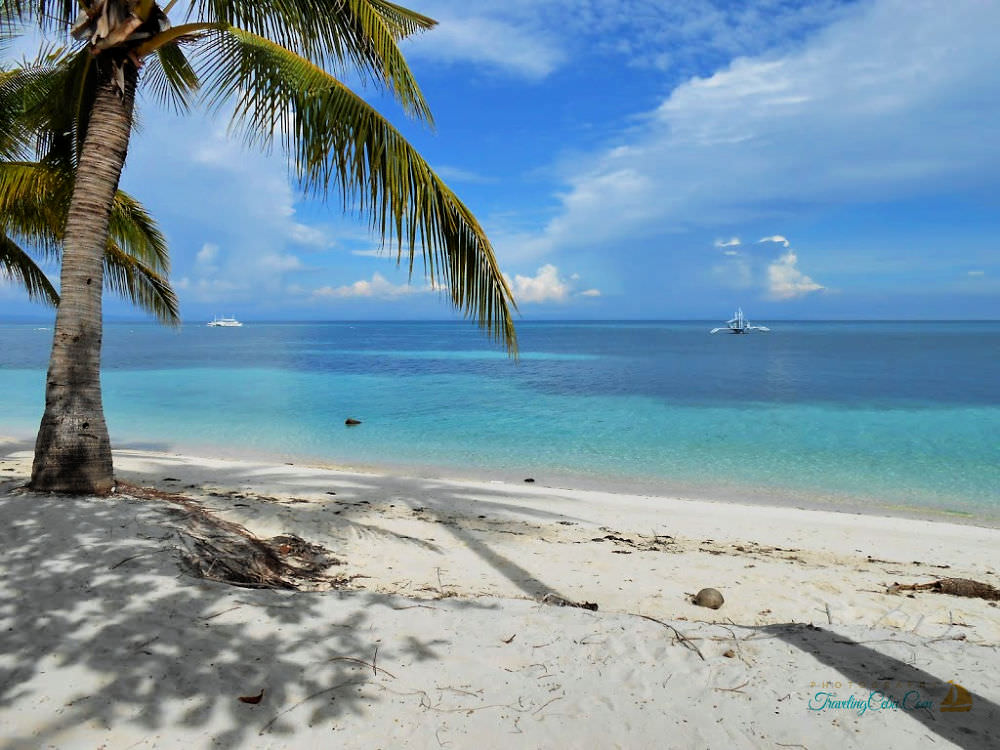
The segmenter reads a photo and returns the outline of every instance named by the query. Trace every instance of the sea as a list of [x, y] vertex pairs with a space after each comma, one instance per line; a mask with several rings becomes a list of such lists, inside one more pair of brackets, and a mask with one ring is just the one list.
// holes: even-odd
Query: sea
[[[1000, 525], [1000, 322], [769, 322], [771, 333], [709, 335], [715, 321], [518, 322], [520, 357], [513, 360], [469, 322], [441, 322], [248, 322], [241, 328], [215, 328], [199, 323], [172, 330], [149, 323], [108, 323], [105, 330], [102, 380], [107, 421], [114, 445], [222, 457], [250, 457], [354, 468], [405, 471], [417, 476], [533, 480], [543, 485], [932, 517]], [[0, 323], [0, 434], [31, 440], [41, 415], [51, 328], [39, 323]]]

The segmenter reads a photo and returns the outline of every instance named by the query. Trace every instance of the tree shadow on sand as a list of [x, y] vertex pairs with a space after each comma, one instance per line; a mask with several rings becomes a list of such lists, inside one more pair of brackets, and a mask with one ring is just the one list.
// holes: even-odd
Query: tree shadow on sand
[[[16, 719], [6, 727], [3, 748], [34, 748], [58, 742], [61, 733], [82, 726], [108, 730], [125, 725], [144, 728], [151, 735], [174, 727], [205, 728], [214, 747], [234, 747], [259, 741], [258, 735], [278, 735], [291, 731], [289, 719], [334, 725], [344, 715], [362, 713], [379, 698], [374, 684], [386, 678], [375, 662], [392, 664], [394, 659], [435, 659], [435, 644], [411, 637], [396, 644], [380, 644], [374, 629], [379, 607], [393, 607], [393, 598], [358, 592], [307, 593], [243, 589], [179, 574], [177, 536], [184, 531], [178, 511], [168, 505], [122, 498], [82, 499], [21, 493], [9, 481], [0, 483], [0, 574], [0, 711], [45, 704], [46, 719], [35, 710], [26, 733]], [[239, 700], [257, 695], [265, 690], [259, 705]], [[327, 596], [348, 604], [331, 609]], [[58, 674], [58, 685], [44, 673]]]
[[[908, 663], [830, 630], [804, 624], [788, 623], [761, 627], [755, 629], [772, 635], [804, 652], [837, 671], [859, 688], [838, 691], [830, 689], [837, 699], [846, 699], [848, 695], [868, 699], [871, 692], [876, 694], [871, 705], [873, 709], [905, 712], [936, 735], [967, 750], [983, 750], [1000, 747], [1000, 706], [974, 691], [968, 691], [971, 705], [967, 710], [942, 711], [942, 702], [952, 689], [952, 683]], [[900, 708], [881, 709], [883, 697], [891, 697]], [[825, 698], [813, 696], [814, 711], [825, 704]], [[933, 700], [933, 706], [913, 709], [917, 703]]]
[[[494, 520], [525, 518], [540, 522], [566, 522], [570, 517], [562, 513], [514, 505], [517, 493], [507, 488], [488, 489], [479, 485], [471, 492], [460, 484], [444, 481], [365, 474], [336, 474], [325, 472], [314, 477], [276, 472], [265, 467], [248, 470], [246, 465], [235, 463], [229, 468], [214, 464], [204, 478], [208, 487], [233, 488], [242, 486], [280, 488], [280, 493], [302, 498], [322, 498], [322, 502], [304, 502], [294, 505], [294, 514], [305, 529], [316, 523], [336, 524], [339, 528], [378, 543], [380, 536], [391, 535], [397, 540], [427, 548], [436, 547], [424, 540], [401, 536], [356, 519], [356, 515], [365, 514], [374, 504], [383, 505], [391, 503], [419, 514], [422, 520], [438, 524], [529, 598], [562, 603], [572, 601], [521, 563], [502, 554], [455, 519], [484, 517]], [[145, 470], [128, 472], [134, 481], [163, 487], [163, 477], [170, 474], [171, 456], [153, 457]], [[336, 488], [337, 502], [341, 504], [336, 519], [327, 514], [330, 499], [326, 494], [332, 488]], [[193, 469], [181, 459], [175, 459], [181, 464], [174, 473], [190, 475]], [[200, 484], [189, 489], [201, 490], [205, 488]], [[274, 510], [280, 510], [280, 503], [275, 503]]]

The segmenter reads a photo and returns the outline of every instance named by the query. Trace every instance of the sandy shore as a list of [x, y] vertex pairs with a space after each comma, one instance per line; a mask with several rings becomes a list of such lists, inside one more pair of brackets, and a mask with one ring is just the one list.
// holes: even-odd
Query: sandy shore
[[[184, 495], [263, 538], [291, 533], [330, 549], [343, 563], [332, 570], [347, 584], [334, 590], [303, 593], [244, 589], [190, 577], [178, 565], [184, 521], [169, 503], [123, 497], [100, 500], [30, 496], [16, 489], [26, 479], [31, 456], [10, 442], [0, 468], [0, 567], [0, 747], [511, 747], [969, 747], [1000, 746], [1000, 611], [995, 602], [930, 593], [888, 595], [887, 585], [965, 576], [1000, 587], [1000, 530], [928, 521], [548, 488], [537, 484], [432, 480], [129, 451], [115, 453], [119, 478]], [[727, 601], [719, 611], [696, 607], [689, 595], [707, 585], [721, 590]], [[941, 712], [951, 680], [971, 695], [970, 711]], [[553, 605], [564, 601], [597, 603], [598, 611]], [[873, 690], [893, 697], [898, 707], [870, 697]], [[258, 704], [238, 700], [264, 692]]]

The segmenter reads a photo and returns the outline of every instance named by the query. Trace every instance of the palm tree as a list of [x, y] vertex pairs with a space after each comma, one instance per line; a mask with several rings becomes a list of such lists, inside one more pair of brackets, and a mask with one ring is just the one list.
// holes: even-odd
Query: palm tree
[[232, 105], [232, 125], [248, 144], [268, 149], [276, 143], [288, 154], [292, 172], [304, 191], [322, 195], [339, 188], [345, 210], [351, 206], [370, 217], [372, 229], [394, 247], [400, 263], [406, 253], [411, 274], [418, 249], [430, 280], [446, 288], [453, 304], [516, 353], [516, 339], [511, 317], [512, 298], [485, 234], [473, 215], [388, 121], [332, 74], [355, 70], [391, 92], [409, 115], [431, 122], [428, 107], [397, 45], [402, 38], [435, 25], [433, 20], [385, 0], [184, 0], [185, 23], [173, 27], [168, 16], [180, 0], [170, 0], [163, 8], [153, 0], [79, 0], [80, 16], [74, 19], [77, 4], [63, 0], [0, 0], [0, 26], [33, 21], [50, 30], [69, 31], [88, 46], [80, 74], [93, 82], [87, 93], [53, 103], [75, 112], [79, 161], [64, 233], [61, 292], [46, 388], [46, 407], [37, 438], [31, 485], [32, 489], [106, 495], [114, 485], [110, 447], [101, 405], [100, 374], [102, 257], [117, 185], [126, 157], [141, 66], [143, 82], [164, 101], [184, 112], [196, 99], [214, 108]]

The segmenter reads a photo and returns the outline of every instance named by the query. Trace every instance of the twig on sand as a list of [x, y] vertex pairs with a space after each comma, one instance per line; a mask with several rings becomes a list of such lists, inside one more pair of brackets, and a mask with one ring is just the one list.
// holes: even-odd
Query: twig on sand
[[236, 605], [229, 608], [201, 618], [206, 621], [220, 616], [231, 611], [241, 608], [242, 605]]
[[438, 609], [440, 608], [428, 605], [418, 604], [410, 605], [398, 607], [391, 607], [392, 610], [398, 611], [416, 608]]
[[343, 687], [355, 684], [362, 684], [368, 680], [366, 678], [360, 682], [352, 679], [313, 693], [294, 704], [287, 709], [278, 713], [271, 719], [259, 730], [258, 735], [260, 736], [269, 731], [272, 726], [279, 718], [295, 709], [301, 705], [315, 698]]
[[540, 707], [531, 713], [536, 716], [539, 713], [545, 708], [551, 704], [559, 700], [562, 700], [564, 696], [558, 696], [551, 699], [545, 703], [540, 706]]
[[[344, 661], [356, 664], [360, 666], [371, 668], [377, 677], [378, 669], [374, 662], [370, 663], [363, 660], [352, 657], [342, 656], [337, 657], [333, 657], [328, 660], [332, 662], [339, 661]], [[380, 670], [386, 675], [396, 680], [396, 676], [383, 668]], [[376, 649], [376, 657], [377, 655], [377, 647]]]
[[794, 744], [776, 743], [775, 742], [776, 746], [782, 747], [797, 748], [802, 748], [802, 750], [808, 750], [807, 746], [800, 744]]
[[689, 638], [684, 635], [675, 627], [665, 622], [647, 615], [639, 614], [635, 615], [639, 617], [659, 624], [671, 630], [675, 635], [676, 639], [686, 647], [698, 654], [701, 659], [705, 662], [705, 657], [694, 643]]
[[109, 570], [113, 570], [128, 562], [141, 557], [172, 551], [172, 548], [165, 548], [161, 549], [153, 550], [140, 553], [127, 557], [115, 564], [109, 567]]
[[713, 688], [718, 691], [732, 692], [736, 692], [743, 693], [742, 688], [749, 684], [749, 679], [743, 683], [737, 686], [729, 688], [719, 687]]

